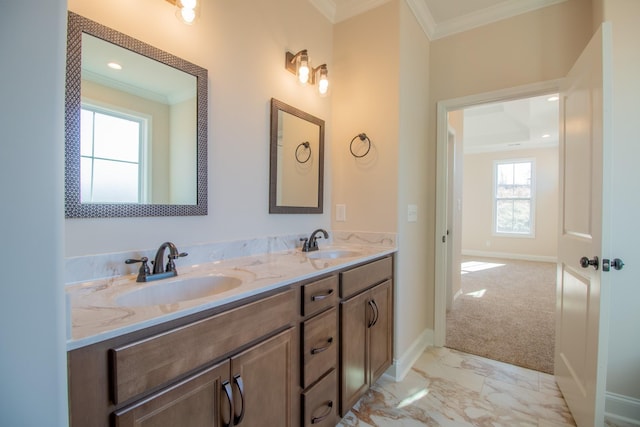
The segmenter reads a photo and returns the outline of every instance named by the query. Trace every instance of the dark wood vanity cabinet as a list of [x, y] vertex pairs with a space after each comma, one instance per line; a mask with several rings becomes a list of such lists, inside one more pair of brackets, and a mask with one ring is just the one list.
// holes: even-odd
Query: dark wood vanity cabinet
[[68, 355], [69, 373], [70, 422], [72, 427], [179, 426], [259, 426], [294, 427], [293, 403], [297, 396], [293, 371], [298, 350], [295, 317], [295, 291], [288, 290], [197, 320], [181, 324], [173, 322], [71, 351]]
[[339, 342], [338, 312], [337, 308], [338, 298], [338, 274], [301, 285], [302, 300], [300, 333], [301, 333], [300, 371], [301, 397], [300, 401], [301, 407], [301, 426], [334, 427], [338, 421], [338, 364]]
[[294, 284], [280, 291], [169, 322], [70, 351], [68, 355], [70, 422], [71, 427], [171, 427], [230, 426], [309, 427], [333, 427], [390, 365], [392, 360], [393, 307], [393, 258], [388, 256], [322, 277]]
[[393, 309], [392, 266], [390, 257], [341, 273], [341, 294], [343, 298], [340, 304], [341, 344], [341, 396], [340, 413], [343, 417], [358, 400], [392, 363]]

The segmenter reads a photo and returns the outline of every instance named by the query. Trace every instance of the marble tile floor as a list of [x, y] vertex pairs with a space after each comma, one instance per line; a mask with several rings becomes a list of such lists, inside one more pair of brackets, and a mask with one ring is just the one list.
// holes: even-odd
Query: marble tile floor
[[574, 421], [551, 375], [444, 348], [429, 348], [422, 355], [402, 382], [397, 383], [387, 377], [382, 377], [340, 422], [339, 427], [401, 427], [436, 426], [457, 427], [474, 426], [509, 427], [524, 426], [547, 427], [576, 426]]

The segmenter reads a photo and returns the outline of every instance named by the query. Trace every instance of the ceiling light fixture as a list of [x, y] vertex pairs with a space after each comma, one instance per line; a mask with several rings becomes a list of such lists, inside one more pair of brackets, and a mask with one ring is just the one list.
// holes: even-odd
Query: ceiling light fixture
[[558, 101], [559, 100], [559, 96], [555, 95], [553, 95], [546, 99], [550, 102]]
[[313, 68], [306, 49], [304, 49], [294, 54], [290, 52], [286, 52], [285, 59], [285, 68], [289, 71], [297, 76], [300, 83], [304, 85], [308, 83], [314, 85], [317, 80], [318, 86], [318, 91], [321, 96], [325, 96], [328, 92], [329, 85], [327, 64], [323, 64], [317, 67]]
[[176, 6], [177, 8], [176, 15], [179, 20], [184, 23], [188, 25], [194, 24], [197, 20], [199, 16], [200, 12], [200, 0], [165, 0], [168, 2]]
[[110, 68], [116, 70], [122, 70], [122, 66], [118, 63], [114, 62], [110, 62], [106, 65]]

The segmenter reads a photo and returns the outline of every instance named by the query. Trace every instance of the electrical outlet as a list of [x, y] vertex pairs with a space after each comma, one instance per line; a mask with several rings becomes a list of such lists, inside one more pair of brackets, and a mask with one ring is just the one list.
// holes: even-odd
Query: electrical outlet
[[335, 217], [336, 221], [343, 222], [347, 221], [346, 220], [346, 205], [344, 204], [336, 204], [336, 208]]

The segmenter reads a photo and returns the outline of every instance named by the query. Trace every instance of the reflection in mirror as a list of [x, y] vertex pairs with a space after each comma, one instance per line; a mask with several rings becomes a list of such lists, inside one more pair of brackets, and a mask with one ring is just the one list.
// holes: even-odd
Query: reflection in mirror
[[207, 72], [202, 68], [70, 12], [69, 18], [67, 67], [66, 132], [66, 217], [162, 216], [167, 215], [207, 215]]
[[323, 170], [324, 148], [324, 121], [272, 98], [271, 105], [270, 188], [270, 213], [323, 213]]

